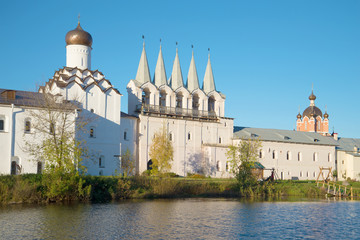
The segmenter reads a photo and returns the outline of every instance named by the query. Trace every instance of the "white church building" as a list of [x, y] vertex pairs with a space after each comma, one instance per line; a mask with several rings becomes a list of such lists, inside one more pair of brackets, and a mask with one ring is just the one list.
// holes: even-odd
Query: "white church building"
[[[39, 89], [39, 93], [0, 89], [0, 174], [12, 174], [41, 172], [42, 163], [33, 160], [27, 152], [21, 150], [24, 143], [24, 134], [27, 130], [27, 121], [32, 121], [26, 114], [26, 109], [40, 107], [32, 104], [31, 100], [44, 93], [60, 96], [65, 100], [76, 101], [81, 113], [91, 117], [85, 133], [77, 133], [79, 138], [85, 140], [90, 154], [85, 163], [89, 175], [112, 175], [121, 173], [121, 155], [129, 148], [135, 163], [135, 173], [140, 174], [149, 168], [151, 162], [149, 151], [154, 134], [165, 125], [174, 149], [174, 158], [171, 171], [181, 176], [185, 176], [189, 173], [200, 173], [214, 177], [231, 177], [228, 160], [225, 153], [231, 144], [236, 144], [243, 138], [259, 137], [264, 143], [259, 155], [259, 161], [268, 169], [275, 168], [282, 179], [316, 179], [320, 167], [329, 167], [336, 168], [336, 150], [337, 142], [331, 138], [314, 132], [304, 132], [234, 127], [233, 118], [225, 117], [225, 96], [216, 87], [209, 54], [202, 85], [199, 80], [193, 51], [187, 74], [184, 79], [179, 57], [178, 49], [176, 49], [171, 73], [168, 77], [163, 58], [161, 45], [153, 78], [150, 72], [144, 43], [135, 79], [129, 81], [127, 85], [128, 105], [128, 113], [121, 112], [121, 99], [122, 95], [100, 71], [91, 69], [92, 36], [81, 28], [80, 22], [77, 27], [66, 34], [66, 66], [56, 71], [53, 76]], [[25, 101], [25, 94], [29, 100]]]

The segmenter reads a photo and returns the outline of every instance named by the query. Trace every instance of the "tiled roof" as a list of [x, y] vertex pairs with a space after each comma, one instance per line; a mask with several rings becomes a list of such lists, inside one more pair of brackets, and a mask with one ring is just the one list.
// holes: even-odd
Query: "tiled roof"
[[233, 138], [236, 139], [243, 139], [241, 138], [254, 139], [258, 138], [262, 141], [269, 141], [289, 143], [309, 144], [318, 145], [325, 145], [336, 146], [339, 144], [331, 137], [326, 137], [314, 132], [306, 132], [286, 130], [274, 129], [253, 128], [245, 127], [234, 127], [234, 131]]

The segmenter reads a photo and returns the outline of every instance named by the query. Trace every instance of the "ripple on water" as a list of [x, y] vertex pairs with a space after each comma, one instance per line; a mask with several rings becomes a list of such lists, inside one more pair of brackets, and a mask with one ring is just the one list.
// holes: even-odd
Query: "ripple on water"
[[359, 218], [360, 202], [340, 201], [292, 202], [257, 202], [253, 203], [221, 199], [187, 199], [182, 200], [125, 201], [117, 203], [32, 206], [7, 206], [0, 208], [0, 239], [234, 239], [245, 238], [268, 239], [278, 238], [305, 239], [345, 238], [354, 239], [360, 237], [360, 222]]

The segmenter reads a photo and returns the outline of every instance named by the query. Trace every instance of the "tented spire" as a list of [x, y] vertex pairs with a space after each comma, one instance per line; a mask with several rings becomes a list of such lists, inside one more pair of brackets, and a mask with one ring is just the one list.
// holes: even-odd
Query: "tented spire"
[[178, 88], [183, 86], [183, 80], [181, 68], [178, 53], [178, 48], [176, 48], [176, 54], [173, 66], [172, 73], [170, 78], [170, 82], [169, 83], [172, 89], [175, 90]]
[[192, 50], [192, 58], [190, 64], [187, 80], [187, 88], [190, 92], [194, 91], [194, 90], [199, 88], [199, 84], [197, 72], [194, 57], [194, 53]]
[[150, 75], [148, 63], [145, 48], [145, 41], [143, 44], [143, 48], [139, 64], [136, 76], [136, 80], [140, 83], [143, 84], [147, 82], [150, 82]]
[[154, 79], [154, 84], [158, 87], [162, 85], [167, 84], [167, 79], [165, 69], [164, 62], [163, 58], [161, 45], [160, 44], [160, 49], [156, 66], [155, 70]]
[[208, 61], [205, 73], [203, 84], [203, 91], [207, 94], [212, 91], [216, 91], [215, 84], [212, 70], [210, 58], [210, 53], [209, 51]]

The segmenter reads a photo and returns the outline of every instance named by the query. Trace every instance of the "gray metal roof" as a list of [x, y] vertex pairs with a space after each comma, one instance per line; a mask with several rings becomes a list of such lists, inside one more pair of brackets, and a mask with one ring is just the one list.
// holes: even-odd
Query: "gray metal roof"
[[[44, 105], [44, 101], [43, 94], [37, 92], [33, 92], [16, 90], [4, 89], [0, 89], [0, 104], [4, 104], [9, 105], [13, 104], [15, 105], [26, 106], [39, 107]], [[5, 93], [8, 91], [8, 92], [15, 91], [15, 98], [11, 98], [7, 97]]]
[[339, 150], [348, 151], [354, 152], [356, 150], [354, 149], [356, 146], [357, 150], [357, 152], [360, 147], [360, 139], [352, 138], [339, 138], [338, 141], [339, 146], [338, 147]]
[[311, 144], [314, 145], [323, 145], [336, 146], [339, 144], [331, 137], [326, 137], [314, 132], [304, 132], [287, 130], [273, 129], [254, 128], [244, 127], [236, 127], [235, 125], [234, 130], [233, 139], [240, 139], [244, 138], [251, 139], [259, 138], [262, 141], [269, 141], [289, 143]]
[[[36, 107], [37, 107], [41, 108], [46, 106], [47, 102], [45, 98], [44, 97], [43, 93], [26, 91], [15, 90], [5, 89], [0, 89], [0, 104], [10, 105], [13, 104], [17, 106]], [[78, 109], [79, 107], [75, 105], [75, 103], [67, 101], [63, 101], [63, 103], [58, 103], [57, 107], [60, 109], [67, 109], [69, 110], [74, 109]], [[11, 95], [15, 94], [14, 95], [16, 96], [9, 96]]]

